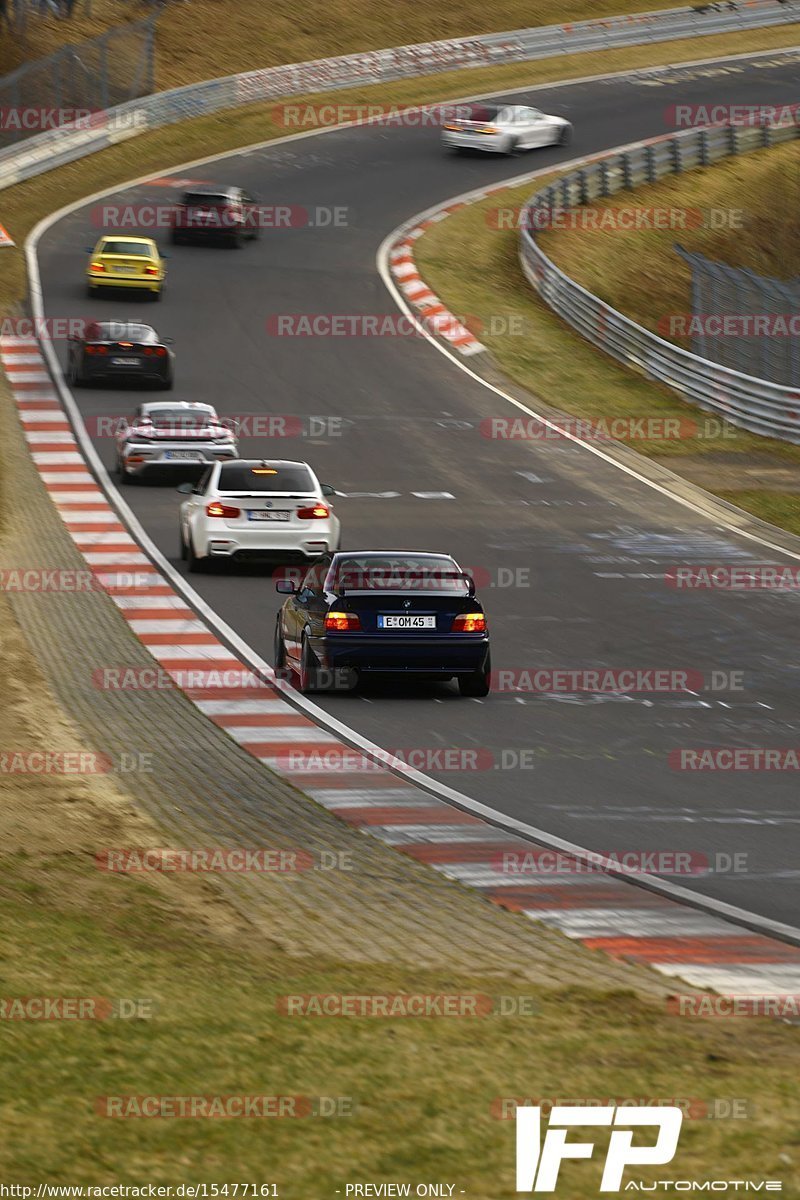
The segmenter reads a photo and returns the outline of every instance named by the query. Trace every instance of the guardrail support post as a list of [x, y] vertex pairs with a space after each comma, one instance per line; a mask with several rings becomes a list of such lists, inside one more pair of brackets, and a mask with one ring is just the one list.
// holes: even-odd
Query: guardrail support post
[[652, 146], [645, 146], [645, 153], [646, 175], [649, 183], [653, 183], [657, 181], [657, 177], [655, 156], [655, 148]]
[[702, 128], [699, 133], [699, 160], [701, 166], [708, 166], [710, 162], [708, 131]]
[[605, 159], [600, 162], [600, 195], [604, 197], [609, 196], [608, 175], [608, 165]]
[[737, 155], [739, 150], [737, 128], [735, 125], [729, 125], [729, 153], [733, 156]]
[[624, 188], [630, 190], [633, 186], [633, 178], [630, 152], [624, 152], [621, 157], [622, 161], [622, 175]]
[[678, 138], [673, 138], [671, 142], [672, 157], [673, 169], [674, 173], [681, 173], [683, 168], [680, 142]]

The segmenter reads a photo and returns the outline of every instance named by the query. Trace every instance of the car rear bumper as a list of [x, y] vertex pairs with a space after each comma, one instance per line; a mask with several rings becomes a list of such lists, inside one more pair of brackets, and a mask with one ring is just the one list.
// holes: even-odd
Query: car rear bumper
[[[239, 453], [235, 446], [216, 447], [191, 447], [192, 452], [200, 456], [192, 459], [171, 459], [166, 457], [167, 453], [187, 450], [186, 445], [158, 446], [138, 446], [134, 444], [126, 447], [119, 455], [129, 474], [139, 474], [149, 469], [158, 468], [204, 467], [215, 462], [236, 459]], [[146, 456], [142, 462], [130, 461], [132, 456]]]
[[117, 378], [151, 380], [159, 380], [164, 381], [170, 377], [172, 369], [171, 364], [168, 359], [162, 359], [154, 363], [152, 359], [147, 361], [136, 367], [130, 366], [116, 366], [109, 362], [107, 358], [99, 362], [85, 358], [80, 367], [80, 371], [85, 379]]
[[498, 153], [507, 153], [508, 139], [506, 135], [484, 135], [468, 133], [442, 132], [442, 144], [449, 148], [459, 148]]
[[485, 666], [489, 650], [489, 638], [480, 636], [416, 637], [390, 635], [329, 634], [325, 637], [312, 639], [312, 647], [321, 666], [331, 671], [355, 670], [365, 674], [421, 675], [443, 678], [474, 673]]
[[254, 529], [227, 528], [221, 519], [219, 529], [204, 528], [203, 539], [208, 556], [215, 558], [257, 559], [287, 561], [310, 561], [337, 547], [338, 531], [329, 522], [319, 522], [324, 528], [311, 530], [294, 530], [260, 526]]
[[88, 286], [103, 288], [120, 288], [136, 290], [147, 290], [156, 291], [160, 290], [164, 282], [163, 278], [140, 276], [110, 275], [105, 276], [95, 275], [87, 275]]

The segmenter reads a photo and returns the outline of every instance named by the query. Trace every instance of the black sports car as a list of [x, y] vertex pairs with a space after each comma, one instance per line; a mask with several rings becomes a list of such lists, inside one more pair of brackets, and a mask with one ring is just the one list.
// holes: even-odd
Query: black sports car
[[116, 378], [141, 381], [171, 390], [174, 380], [174, 353], [169, 347], [172, 339], [161, 339], [155, 329], [148, 325], [132, 322], [104, 321], [88, 323], [83, 336], [74, 336], [69, 339], [67, 378], [71, 386], [83, 386], [95, 380]]
[[462, 696], [481, 697], [489, 693], [491, 667], [488, 629], [484, 609], [476, 597], [474, 583], [449, 555], [412, 552], [374, 551], [326, 554], [307, 572], [299, 586], [287, 579], [277, 581], [276, 590], [289, 596], [278, 614], [275, 635], [275, 670], [291, 670], [303, 692], [341, 685], [353, 686], [360, 676], [374, 675], [441, 680], [457, 679]]

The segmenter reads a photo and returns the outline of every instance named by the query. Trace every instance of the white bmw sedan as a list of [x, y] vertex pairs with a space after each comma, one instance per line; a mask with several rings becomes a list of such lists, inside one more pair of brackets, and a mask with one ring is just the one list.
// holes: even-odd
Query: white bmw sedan
[[535, 108], [517, 105], [496, 105], [476, 103], [465, 107], [463, 114], [460, 105], [456, 120], [450, 120], [443, 126], [442, 142], [445, 147], [457, 151], [469, 149], [510, 155], [520, 151], [555, 144], [566, 144], [571, 138], [572, 124], [564, 118], [546, 114]]
[[184, 483], [177, 489], [188, 497], [180, 506], [180, 534], [181, 556], [188, 561], [188, 571], [203, 571], [212, 560], [238, 561], [257, 560], [285, 563], [310, 562], [325, 553], [340, 549], [340, 523], [329, 500], [336, 489], [320, 483], [308, 463], [282, 460], [236, 460], [211, 465], [196, 484]]

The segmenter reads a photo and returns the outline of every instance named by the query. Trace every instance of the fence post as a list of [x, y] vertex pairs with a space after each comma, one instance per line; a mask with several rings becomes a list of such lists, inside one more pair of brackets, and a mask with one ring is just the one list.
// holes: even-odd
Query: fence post
[[633, 189], [633, 180], [631, 160], [631, 152], [627, 151], [622, 153], [622, 172], [624, 188], [628, 190]]
[[704, 129], [699, 130], [699, 158], [701, 166], [708, 166], [710, 162], [708, 132]]
[[651, 145], [645, 146], [645, 158], [647, 177], [648, 183], [653, 183], [657, 181], [656, 165], [655, 158], [655, 148]]
[[734, 156], [738, 154], [739, 146], [738, 142], [737, 127], [734, 125], [728, 125], [729, 135], [729, 151], [730, 155]]
[[671, 142], [673, 171], [675, 173], [681, 173], [683, 168], [682, 165], [682, 160], [680, 139], [674, 136]]
[[99, 49], [100, 53], [99, 70], [99, 82], [101, 99], [100, 108], [104, 110], [110, 107], [109, 88], [108, 61], [108, 42], [109, 34], [105, 34], [101, 39]]

